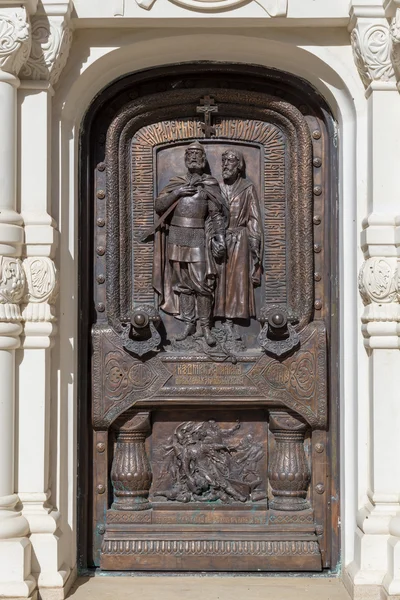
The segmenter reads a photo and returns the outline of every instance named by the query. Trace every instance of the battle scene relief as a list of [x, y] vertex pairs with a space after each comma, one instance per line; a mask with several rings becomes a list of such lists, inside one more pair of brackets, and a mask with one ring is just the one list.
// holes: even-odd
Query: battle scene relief
[[[195, 502], [205, 503], [214, 502], [225, 504], [265, 500], [267, 496], [265, 471], [266, 465], [266, 443], [260, 435], [260, 428], [249, 422], [241, 423], [239, 418], [232, 424], [227, 423], [225, 416], [223, 425], [211, 417], [207, 421], [195, 420], [185, 421], [178, 424], [164, 423], [163, 434], [168, 436], [165, 443], [161, 444], [159, 449], [153, 448], [156, 467], [152, 491], [153, 501], [165, 499], [182, 503]], [[158, 426], [157, 420], [154, 426], [154, 435], [157, 436]], [[261, 432], [266, 434], [265, 424]], [[172, 435], [167, 435], [172, 426]]]

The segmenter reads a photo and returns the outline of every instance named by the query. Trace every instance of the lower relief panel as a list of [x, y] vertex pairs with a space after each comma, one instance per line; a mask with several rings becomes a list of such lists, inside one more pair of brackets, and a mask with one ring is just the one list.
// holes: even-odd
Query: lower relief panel
[[106, 528], [101, 549], [100, 566], [105, 570], [274, 571], [317, 571], [322, 569], [321, 553], [315, 530], [314, 514], [309, 502], [309, 486], [311, 478], [307, 424], [286, 410], [198, 410], [194, 411], [170, 409], [126, 413], [114, 425], [109, 437], [109, 448], [112, 454], [110, 477], [110, 501], [106, 516]]

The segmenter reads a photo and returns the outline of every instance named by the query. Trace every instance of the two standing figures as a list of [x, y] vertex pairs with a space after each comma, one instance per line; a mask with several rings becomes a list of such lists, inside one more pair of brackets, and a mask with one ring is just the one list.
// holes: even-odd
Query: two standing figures
[[232, 148], [222, 154], [222, 169], [223, 181], [221, 185], [209, 173], [207, 158], [204, 147], [197, 141], [187, 147], [185, 153], [186, 175], [172, 178], [156, 199], [155, 210], [159, 216], [155, 233], [153, 276], [153, 285], [159, 297], [160, 308], [184, 322], [184, 329], [175, 339], [180, 342], [191, 336], [203, 337], [208, 346], [215, 346], [216, 342], [212, 329], [213, 318], [223, 319], [230, 333], [239, 338], [234, 326], [237, 319], [246, 320], [256, 316], [254, 288], [261, 284], [262, 256], [262, 227], [259, 203], [254, 185], [245, 175], [245, 163], [242, 153]]

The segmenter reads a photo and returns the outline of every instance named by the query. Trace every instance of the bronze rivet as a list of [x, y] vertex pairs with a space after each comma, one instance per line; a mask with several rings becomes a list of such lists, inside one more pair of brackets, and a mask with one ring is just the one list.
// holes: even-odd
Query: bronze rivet
[[317, 310], [321, 310], [322, 306], [322, 304], [321, 300], [316, 300], [314, 304], [315, 309]]
[[104, 442], [98, 442], [96, 446], [98, 452], [101, 453], [105, 452], [105, 449], [106, 447]]
[[105, 307], [104, 303], [98, 303], [97, 306], [97, 311], [99, 312], [103, 312], [105, 311]]
[[315, 451], [318, 453], [323, 453], [325, 448], [324, 444], [322, 443], [316, 443], [315, 446]]
[[103, 256], [105, 253], [105, 247], [103, 246], [98, 246], [96, 250], [98, 255]]
[[322, 194], [322, 187], [320, 186], [315, 186], [313, 190], [314, 194], [314, 195], [319, 196]]
[[104, 190], [98, 190], [97, 194], [97, 198], [100, 199], [104, 199], [106, 194]]
[[97, 220], [97, 226], [100, 227], [104, 227], [105, 223], [105, 219], [100, 217]]
[[315, 532], [317, 536], [321, 536], [323, 535], [324, 529], [322, 525], [316, 525], [315, 530]]
[[103, 284], [105, 281], [105, 276], [103, 274], [99, 274], [96, 279], [99, 284]]
[[312, 134], [312, 137], [317, 140], [321, 138], [321, 132], [318, 130], [314, 130]]
[[316, 253], [320, 253], [322, 248], [320, 244], [314, 244], [314, 252]]
[[317, 281], [321, 281], [322, 275], [321, 277], [321, 273], [317, 272], [315, 272], [314, 275], [314, 280]]
[[98, 525], [97, 529], [99, 534], [103, 535], [105, 532], [105, 527], [102, 523], [101, 525]]
[[101, 172], [103, 172], [105, 170], [106, 166], [104, 162], [100, 162], [99, 164], [98, 162], [97, 169]]
[[99, 484], [96, 489], [98, 494], [103, 494], [105, 491], [105, 486], [103, 484]]
[[321, 222], [321, 217], [319, 215], [315, 215], [313, 218], [313, 222], [315, 225], [319, 225]]
[[325, 488], [323, 484], [321, 483], [320, 483], [316, 485], [315, 490], [318, 494], [323, 494], [325, 492]]
[[322, 159], [317, 157], [313, 159], [313, 163], [314, 167], [318, 168], [321, 167], [322, 163]]

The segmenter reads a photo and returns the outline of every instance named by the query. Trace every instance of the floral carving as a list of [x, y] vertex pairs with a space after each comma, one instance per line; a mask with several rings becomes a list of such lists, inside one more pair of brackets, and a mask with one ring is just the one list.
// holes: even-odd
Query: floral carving
[[25, 286], [25, 277], [21, 262], [18, 258], [6, 257], [0, 256], [0, 321], [17, 321], [21, 319], [19, 303], [23, 297]]
[[0, 304], [11, 303], [18, 303], [22, 299], [25, 285], [25, 277], [21, 262], [19, 259], [7, 257], [0, 257]]
[[67, 61], [72, 40], [72, 32], [65, 21], [55, 20], [44, 15], [40, 15], [32, 19], [32, 46], [29, 58], [23, 68], [21, 74], [25, 79], [44, 80], [48, 80], [53, 85], [56, 83]]
[[55, 318], [53, 314], [51, 306], [55, 301], [58, 294], [58, 275], [54, 263], [50, 258], [44, 257], [27, 257], [22, 264], [25, 272], [27, 285], [24, 300], [26, 304], [23, 311], [23, 316], [25, 320], [34, 321], [51, 321]]
[[365, 305], [371, 304], [372, 302], [379, 303], [384, 303], [399, 302], [398, 285], [397, 258], [374, 257], [367, 260], [361, 268], [359, 275], [359, 291]]
[[396, 14], [391, 23], [390, 29], [391, 49], [391, 57], [394, 68], [398, 79], [400, 78], [400, 9], [397, 9]]
[[390, 33], [388, 25], [384, 23], [380, 23], [372, 25], [364, 30], [358, 27], [354, 29], [351, 34], [351, 40], [353, 51], [354, 60], [363, 83], [367, 87], [373, 81], [391, 81], [394, 77], [394, 71], [391, 59], [391, 52]]
[[5, 71], [18, 76], [19, 71], [29, 55], [31, 45], [30, 28], [25, 8], [20, 8], [12, 9], [4, 9], [0, 10], [0, 68]]

